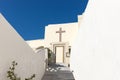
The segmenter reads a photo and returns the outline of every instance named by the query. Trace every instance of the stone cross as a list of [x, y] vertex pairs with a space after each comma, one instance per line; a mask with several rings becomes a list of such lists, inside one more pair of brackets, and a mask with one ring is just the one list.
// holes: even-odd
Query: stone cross
[[60, 30], [55, 32], [58, 33], [59, 33], [59, 42], [63, 41], [62, 40], [62, 33], [66, 32], [61, 30], [63, 29], [61, 28], [58, 29]]

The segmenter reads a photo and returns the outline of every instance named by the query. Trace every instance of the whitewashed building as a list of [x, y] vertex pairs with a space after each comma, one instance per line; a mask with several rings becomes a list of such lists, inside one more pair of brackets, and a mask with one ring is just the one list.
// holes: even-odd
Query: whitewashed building
[[82, 22], [82, 17], [80, 14], [78, 17], [78, 22], [69, 23], [55, 24], [51, 24], [45, 27], [45, 39], [41, 40], [40, 39], [36, 40], [31, 40], [26, 42], [35, 50], [37, 47], [43, 46], [48, 48], [53, 52], [51, 53], [55, 54], [55, 58], [53, 58], [52, 62], [61, 63], [69, 64], [70, 63], [69, 61], [70, 57], [71, 45], [72, 45], [78, 31], [79, 26], [77, 25], [80, 25], [81, 20]]
[[81, 23], [80, 28], [78, 31], [78, 34], [71, 52], [71, 69], [72, 69], [74, 74], [75, 80], [120, 80], [120, 0], [89, 0], [88, 5], [85, 11], [84, 16], [84, 17]]

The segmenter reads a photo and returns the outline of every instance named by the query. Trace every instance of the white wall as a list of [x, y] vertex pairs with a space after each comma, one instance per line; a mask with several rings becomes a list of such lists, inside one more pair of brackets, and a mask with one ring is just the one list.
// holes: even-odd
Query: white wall
[[30, 40], [26, 41], [30, 47], [34, 50], [37, 50], [35, 49], [41, 46], [44, 46], [45, 44], [45, 40], [43, 39], [39, 39], [37, 40]]
[[89, 0], [89, 3], [85, 12], [84, 17], [79, 30], [78, 35], [78, 36], [73, 47], [72, 46], [71, 63], [71, 69], [73, 69], [74, 70], [75, 80], [120, 80], [120, 1], [118, 0]]
[[45, 68], [42, 70], [43, 73], [48, 65], [48, 49], [43, 49], [45, 48], [36, 50], [36, 53], [39, 54], [40, 54], [42, 60], [41, 60], [43, 65], [41, 65]]
[[83, 19], [84, 15], [78, 15], [78, 28], [80, 28], [80, 25]]
[[62, 38], [63, 36], [62, 41], [65, 42], [69, 42], [70, 46], [71, 45], [73, 40], [75, 36], [77, 31], [78, 31], [78, 23], [65, 23], [63, 24], [54, 24], [46, 26], [45, 33], [45, 42], [46, 46], [50, 46], [50, 43], [55, 42], [59, 42], [59, 33], [56, 33], [56, 31], [59, 31], [59, 28], [63, 28], [61, 29], [67, 31], [64, 33], [62, 33]]
[[4, 18], [0, 13], [0, 79], [3, 80], [8, 80], [6, 76], [7, 76], [7, 70], [8, 72], [10, 65], [11, 67], [11, 62], [15, 60], [18, 64], [18, 66], [16, 68], [16, 72], [18, 76], [22, 78], [22, 79], [26, 77], [26, 78], [32, 75], [32, 74], [36, 74], [35, 80], [40, 80], [44, 73], [45, 68], [44, 68], [43, 64], [44, 66], [44, 55], [35, 53], [34, 52], [28, 45], [20, 36], [12, 27]]

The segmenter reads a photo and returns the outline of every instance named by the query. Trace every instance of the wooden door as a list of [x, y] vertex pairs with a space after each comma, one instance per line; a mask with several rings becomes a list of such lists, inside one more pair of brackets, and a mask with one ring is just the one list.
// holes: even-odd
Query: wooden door
[[55, 47], [56, 59], [56, 63], [63, 63], [64, 61], [64, 47], [62, 46], [59, 46]]

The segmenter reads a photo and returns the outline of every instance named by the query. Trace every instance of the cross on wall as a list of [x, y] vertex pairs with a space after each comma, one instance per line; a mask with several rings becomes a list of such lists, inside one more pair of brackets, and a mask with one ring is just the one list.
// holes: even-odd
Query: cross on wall
[[65, 33], [65, 31], [62, 31], [62, 28], [59, 28], [59, 31], [56, 31], [56, 33], [59, 33], [59, 42], [62, 42], [62, 33]]

